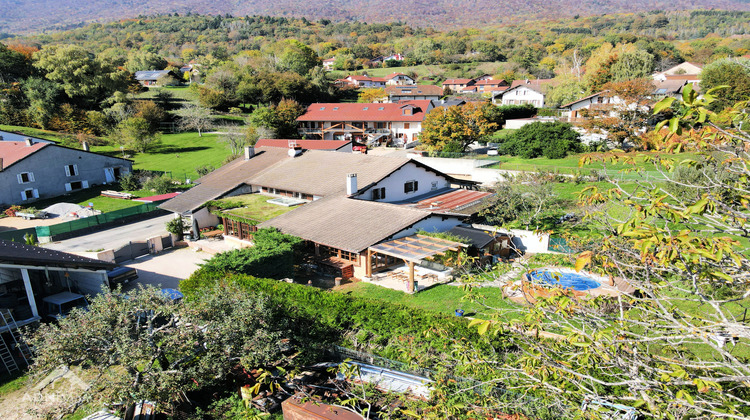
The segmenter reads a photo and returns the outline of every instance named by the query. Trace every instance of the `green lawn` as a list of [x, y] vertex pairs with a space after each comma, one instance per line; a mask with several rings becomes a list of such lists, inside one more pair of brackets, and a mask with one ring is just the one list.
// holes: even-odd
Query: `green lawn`
[[157, 93], [163, 90], [172, 94], [173, 98], [172, 102], [176, 105], [181, 104], [193, 103], [198, 104], [198, 95], [197, 90], [191, 89], [190, 86], [176, 86], [174, 87], [165, 87], [149, 88], [145, 91], [139, 94], [138, 97], [144, 99], [151, 99], [155, 97]]
[[71, 137], [71, 135], [47, 130], [43, 130], [35, 128], [19, 126], [5, 125], [0, 124], [0, 130], [11, 132], [15, 132], [34, 137], [56, 141], [60, 142]]
[[[498, 288], [489, 287], [485, 288], [476, 288], [469, 292], [460, 287], [448, 285], [439, 285], [420, 292], [413, 295], [368, 283], [358, 282], [346, 286], [338, 291], [358, 296], [381, 300], [405, 305], [411, 307], [447, 315], [453, 315], [456, 309], [464, 309], [465, 316], [488, 317], [498, 311], [504, 319], [510, 319], [522, 316], [523, 308], [503, 298], [502, 291]], [[474, 296], [477, 301], [471, 301], [470, 296]]]
[[[92, 202], [95, 210], [99, 210], [104, 213], [116, 210], [143, 205], [144, 203], [136, 201], [106, 197], [100, 195], [101, 191], [106, 190], [120, 190], [118, 185], [110, 185], [108, 186], [98, 186], [70, 193], [65, 195], [47, 199], [40, 200], [33, 203], [33, 207], [37, 209], [43, 209], [54, 204], [64, 202], [77, 204], [83, 206], [87, 206]], [[126, 191], [137, 197], [143, 197], [155, 195], [152, 191], [138, 190], [140, 191]]]
[[219, 202], [237, 204], [243, 206], [223, 211], [223, 213], [240, 217], [244, 219], [248, 219], [260, 222], [266, 221], [292, 210], [297, 207], [289, 207], [268, 203], [266, 202], [274, 197], [258, 194], [247, 194], [216, 200]]
[[[198, 177], [196, 168], [206, 165], [218, 168], [230, 154], [229, 148], [221, 142], [217, 134], [205, 134], [201, 137], [195, 131], [175, 134], [165, 134], [161, 136], [161, 144], [148, 153], [136, 153], [130, 157], [134, 162], [134, 169], [166, 172], [170, 176], [179, 180], [194, 179]], [[121, 152], [118, 146], [98, 146], [92, 147], [92, 151], [104, 153], [115, 156], [121, 156]]]

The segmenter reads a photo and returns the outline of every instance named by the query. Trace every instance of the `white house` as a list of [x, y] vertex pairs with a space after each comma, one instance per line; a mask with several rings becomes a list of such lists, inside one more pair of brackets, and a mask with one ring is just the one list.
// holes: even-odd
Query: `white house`
[[501, 105], [518, 105], [531, 104], [537, 108], [541, 108], [545, 107], [545, 98], [547, 90], [553, 79], [542, 79], [530, 80], [517, 80], [512, 83], [511, 87], [500, 94], [497, 95], [492, 99], [496, 101], [499, 97]]
[[386, 85], [390, 86], [407, 85], [415, 85], [415, 80], [409, 76], [405, 74], [401, 73], [393, 73], [385, 76]]

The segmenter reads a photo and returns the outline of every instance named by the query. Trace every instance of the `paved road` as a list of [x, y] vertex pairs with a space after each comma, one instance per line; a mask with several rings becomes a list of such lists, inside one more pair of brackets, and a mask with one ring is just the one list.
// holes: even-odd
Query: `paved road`
[[113, 228], [103, 231], [87, 235], [47, 244], [44, 245], [45, 248], [68, 252], [77, 251], [79, 252], [84, 251], [102, 249], [116, 249], [126, 244], [130, 241], [142, 241], [154, 236], [167, 234], [165, 224], [174, 217], [171, 213], [163, 216], [158, 217], [139, 222]]

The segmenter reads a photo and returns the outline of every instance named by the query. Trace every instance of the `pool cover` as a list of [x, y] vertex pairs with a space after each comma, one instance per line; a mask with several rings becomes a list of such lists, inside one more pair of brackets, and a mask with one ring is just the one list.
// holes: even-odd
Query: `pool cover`
[[578, 291], [583, 291], [600, 287], [600, 283], [582, 274], [566, 272], [560, 272], [545, 270], [535, 270], [529, 273], [531, 279], [545, 283], [554, 286], [560, 286]]

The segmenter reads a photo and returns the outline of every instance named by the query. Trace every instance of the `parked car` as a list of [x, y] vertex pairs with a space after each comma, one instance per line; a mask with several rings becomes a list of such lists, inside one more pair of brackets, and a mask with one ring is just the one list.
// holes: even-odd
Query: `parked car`
[[43, 298], [45, 312], [48, 319], [52, 321], [64, 318], [75, 308], [88, 308], [88, 303], [84, 295], [71, 292], [62, 292], [57, 294], [48, 296]]
[[135, 268], [127, 267], [117, 267], [107, 272], [109, 284], [109, 287], [112, 289], [116, 288], [116, 286], [122, 284], [126, 284], [130, 281], [138, 278], [138, 273]]

